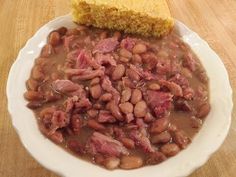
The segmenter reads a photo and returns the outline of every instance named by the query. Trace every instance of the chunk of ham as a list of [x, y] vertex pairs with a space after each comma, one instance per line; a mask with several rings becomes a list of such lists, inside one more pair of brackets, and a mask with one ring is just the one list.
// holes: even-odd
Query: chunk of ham
[[196, 61], [193, 56], [189, 51], [187, 54], [187, 55], [184, 56], [183, 61], [183, 66], [187, 68], [191, 71], [195, 71], [196, 69]]
[[122, 40], [120, 45], [121, 47], [126, 49], [130, 51], [132, 51], [132, 50], [135, 45], [137, 40], [133, 38], [128, 37]]
[[67, 98], [66, 102], [65, 100], [66, 106], [66, 111], [67, 113], [71, 112], [74, 108], [75, 104], [74, 104], [77, 100], [78, 102], [79, 97], [78, 99], [78, 96], [75, 96]]
[[72, 82], [73, 81], [67, 80], [57, 80], [53, 82], [52, 85], [53, 89], [59, 92], [65, 93], [70, 92], [76, 91], [79, 87], [79, 85]]
[[105, 39], [104, 39], [98, 42], [95, 47], [93, 53], [107, 53], [111, 52], [115, 50], [119, 43], [117, 39], [115, 38], [107, 38]]
[[64, 72], [69, 76], [73, 76], [70, 78], [73, 80], [79, 81], [77, 80], [88, 80], [92, 79], [96, 77], [99, 77], [104, 76], [104, 70], [105, 72], [104, 68], [100, 68], [95, 70], [87, 69], [68, 69]]
[[114, 128], [113, 126], [113, 131], [116, 138], [116, 139], [120, 139], [119, 140], [125, 137], [126, 137], [126, 136], [123, 129], [119, 128], [115, 126]]
[[52, 85], [53, 91], [54, 89], [57, 93], [58, 92], [71, 95], [72, 96], [77, 95], [75, 96], [83, 97], [85, 96], [85, 92], [82, 86], [78, 84], [71, 82], [73, 81], [67, 80], [57, 80], [53, 82]]
[[116, 118], [109, 112], [111, 111], [101, 110], [99, 113], [98, 118], [98, 122], [103, 123], [107, 122], [108, 123], [112, 123], [116, 122]]
[[111, 82], [108, 76], [104, 76], [103, 80], [102, 81], [102, 88], [106, 91], [112, 94], [114, 99], [115, 103], [118, 104], [120, 100], [120, 93], [113, 87]]
[[69, 124], [70, 118], [64, 111], [58, 110], [53, 113], [51, 123], [52, 123], [52, 127], [61, 128], [65, 127]]
[[183, 95], [183, 91], [180, 85], [176, 84], [176, 83], [164, 80], [160, 80], [159, 83], [161, 85], [168, 88], [173, 95], [176, 96], [182, 97]]
[[121, 155], [127, 155], [129, 154], [128, 150], [124, 147], [122, 143], [116, 140], [111, 137], [105, 135], [98, 132], [94, 132], [91, 137], [89, 141], [88, 142], [88, 146], [90, 149], [92, 154], [96, 154], [99, 153], [103, 154], [107, 156], [117, 156], [117, 157]]
[[[70, 116], [65, 112], [61, 110], [58, 110], [54, 107], [48, 107], [44, 109], [40, 112], [40, 119], [42, 124], [41, 124], [40, 128], [45, 135], [51, 137], [57, 130], [57, 129], [65, 127], [69, 124], [70, 120]], [[58, 134], [57, 132], [56, 134]]]
[[161, 117], [165, 115], [169, 110], [171, 106], [172, 100], [173, 95], [170, 93], [159, 91], [153, 91], [149, 90], [148, 89], [147, 94], [145, 97], [146, 101], [153, 111], [155, 113], [156, 117]]
[[95, 55], [95, 59], [99, 65], [106, 65], [108, 64], [112, 66], [116, 66], [117, 64], [113, 57], [114, 56], [112, 56], [109, 54], [104, 54], [98, 53]]
[[141, 77], [146, 80], [157, 80], [161, 78], [157, 75], [152, 74], [150, 71], [144, 71], [143, 68], [139, 67], [135, 65], [130, 64], [130, 69], [131, 69], [135, 72]]
[[75, 61], [79, 54], [81, 50], [79, 49], [75, 49], [77, 50], [73, 50], [68, 53], [67, 54], [66, 59], [69, 60], [74, 60]]
[[136, 123], [140, 129], [145, 128], [149, 127], [148, 126], [146, 123], [145, 124], [142, 118], [138, 118], [137, 120], [136, 118]]
[[173, 82], [179, 85], [183, 88], [189, 87], [189, 83], [188, 79], [184, 76], [178, 73], [177, 74], [173, 76], [173, 77], [168, 80], [171, 82]]
[[171, 72], [171, 64], [170, 60], [164, 59], [158, 59], [157, 62], [156, 66], [156, 70], [157, 74], [161, 75], [165, 75]]
[[92, 106], [92, 104], [88, 98], [84, 97], [85, 98], [81, 98], [79, 101], [75, 102], [75, 108], [78, 108], [83, 109], [81, 108], [86, 109], [90, 109]]
[[81, 69], [85, 69], [91, 67], [95, 69], [101, 68], [100, 67], [100, 65], [92, 58], [91, 54], [90, 54], [85, 50], [84, 49], [79, 52], [78, 53], [78, 57], [77, 55], [76, 61], [75, 68]]
[[131, 139], [133, 139], [134, 140], [136, 145], [141, 147], [142, 148], [144, 152], [155, 152], [155, 148], [151, 145], [149, 138], [147, 137], [147, 133], [145, 129], [143, 128], [139, 130], [132, 130], [129, 135]]
[[71, 113], [74, 109], [80, 110], [84, 109], [88, 110], [87, 109], [91, 108], [92, 105], [88, 98], [84, 97], [72, 96], [74, 97], [71, 97], [67, 98], [66, 103], [66, 111], [67, 113]]
[[76, 60], [76, 64], [75, 68], [82, 68], [80, 69], [87, 68], [89, 65], [89, 61], [88, 57], [85, 52], [85, 50], [81, 50], [83, 51], [80, 51]]

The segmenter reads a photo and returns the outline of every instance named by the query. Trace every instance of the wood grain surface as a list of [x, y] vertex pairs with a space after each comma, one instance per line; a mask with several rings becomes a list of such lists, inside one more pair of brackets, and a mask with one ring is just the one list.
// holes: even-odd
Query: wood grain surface
[[[18, 136], [11, 123], [10, 117], [7, 110], [7, 103], [5, 90], [9, 69], [16, 58], [20, 49], [24, 46], [27, 40], [44, 24], [56, 17], [68, 13], [70, 8], [68, 0], [0, 0], [0, 90], [0, 177], [56, 177], [57, 175], [44, 168], [33, 159], [27, 152], [21, 143]], [[236, 90], [236, 0], [168, 0], [172, 15], [183, 22], [189, 27], [198, 33], [201, 37], [207, 41], [212, 48], [216, 51], [223, 61], [228, 71], [233, 90]], [[232, 116], [232, 123], [230, 131], [224, 143], [221, 147], [209, 160], [204, 166], [194, 172], [190, 177], [231, 177], [236, 176], [236, 111], [234, 108]], [[236, 101], [235, 94], [232, 100]]]

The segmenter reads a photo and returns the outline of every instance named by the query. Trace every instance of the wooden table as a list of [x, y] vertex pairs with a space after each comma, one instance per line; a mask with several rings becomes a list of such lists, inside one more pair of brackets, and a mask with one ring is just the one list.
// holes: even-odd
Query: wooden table
[[[11, 120], [7, 111], [7, 103], [5, 90], [9, 69], [17, 56], [19, 51], [25, 44], [28, 39], [44, 24], [51, 20], [55, 17], [69, 13], [69, 1], [67, 0], [7, 0], [0, 0], [0, 20], [1, 24], [0, 29], [0, 96], [1, 103], [0, 108], [0, 176], [5, 177], [55, 177], [57, 175], [47, 170], [37, 163], [27, 152], [24, 148], [11, 124]], [[222, 59], [229, 73], [231, 83], [233, 90], [236, 89], [236, 0], [168, 0], [171, 11], [174, 17], [182, 21], [188, 26], [199, 34], [202, 38], [206, 40], [210, 45], [219, 55]], [[236, 176], [236, 110], [234, 109], [232, 116], [232, 125], [228, 136], [221, 148], [214, 154], [204, 166], [194, 172], [190, 177], [231, 177]], [[236, 99], [234, 94], [234, 103]]]

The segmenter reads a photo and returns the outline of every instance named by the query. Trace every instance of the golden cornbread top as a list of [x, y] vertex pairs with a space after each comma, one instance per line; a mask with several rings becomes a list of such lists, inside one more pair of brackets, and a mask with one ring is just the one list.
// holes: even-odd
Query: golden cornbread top
[[166, 35], [170, 33], [173, 28], [174, 24], [174, 20], [171, 16], [166, 0], [72, 0], [72, 8], [73, 20], [78, 23], [90, 26], [90, 25], [101, 28], [107, 28], [113, 30], [121, 30], [127, 33], [139, 34], [145, 36], [153, 36], [158, 37]]
[[[170, 12], [167, 4], [166, 1], [160, 0], [86, 0], [87, 3], [92, 4], [99, 6], [104, 5], [107, 7], [116, 8], [120, 10], [125, 10], [123, 11], [131, 10], [137, 13], [141, 13], [146, 14], [151, 17], [156, 18], [171, 18]], [[72, 0], [73, 2], [73, 4], [78, 5], [81, 1], [84, 2], [84, 0]]]

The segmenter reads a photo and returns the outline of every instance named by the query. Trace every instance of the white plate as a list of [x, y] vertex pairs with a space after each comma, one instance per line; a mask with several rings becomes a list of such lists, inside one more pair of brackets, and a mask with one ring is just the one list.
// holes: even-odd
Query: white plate
[[151, 166], [129, 171], [121, 170], [109, 171], [85, 161], [79, 159], [68, 153], [44, 137], [39, 131], [36, 120], [32, 111], [25, 106], [27, 102], [23, 99], [23, 94], [26, 90], [25, 83], [28, 78], [35, 59], [39, 54], [42, 47], [45, 44], [47, 35], [53, 30], [62, 26], [70, 28], [77, 26], [72, 21], [70, 15], [59, 17], [40, 28], [37, 32], [26, 44], [20, 51], [16, 61], [12, 66], [8, 77], [7, 88], [8, 108], [12, 118], [12, 122], [19, 135], [22, 142], [25, 147], [36, 160], [45, 167], [63, 176], [70, 177], [76, 177], [80, 176], [87, 177], [162, 177], [169, 177], [186, 176], [205, 163], [211, 154], [217, 150], [223, 142], [229, 129], [231, 120], [232, 102], [232, 92], [229, 81], [227, 72], [221, 60], [205, 41], [179, 21], [176, 21], [175, 27], [179, 32], [183, 40], [189, 44], [194, 51], [199, 57], [202, 63], [205, 68], [210, 79], [210, 101], [212, 108], [202, 128], [187, 149], [182, 151], [177, 155], [158, 165]]

